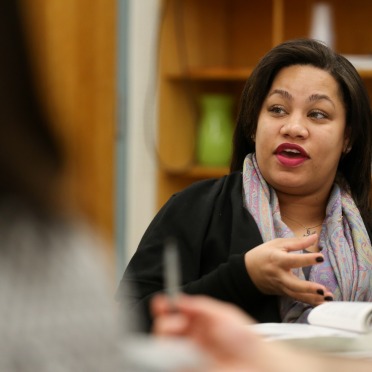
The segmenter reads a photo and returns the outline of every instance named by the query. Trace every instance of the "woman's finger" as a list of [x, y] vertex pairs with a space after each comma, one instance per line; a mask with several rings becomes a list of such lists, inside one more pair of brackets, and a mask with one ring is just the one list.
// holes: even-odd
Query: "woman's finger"
[[282, 286], [293, 292], [301, 293], [316, 294], [321, 296], [325, 296], [324, 295], [327, 289], [324, 285], [314, 282], [298, 278], [297, 276], [290, 272], [288, 273], [282, 273], [280, 280]]
[[293, 275], [289, 275], [282, 279], [282, 286], [283, 291], [286, 295], [302, 302], [309, 303], [313, 305], [317, 305], [324, 302], [328, 300], [332, 300], [333, 296], [331, 292], [327, 290], [325, 286], [318, 283], [304, 280], [302, 280]]
[[281, 260], [280, 265], [283, 268], [287, 270], [294, 268], [300, 268], [319, 264], [323, 262], [324, 262], [324, 258], [322, 254], [320, 253], [314, 253], [298, 254], [292, 253], [294, 254], [285, 254], [281, 256]]
[[305, 237], [284, 238], [280, 239], [282, 240], [282, 249], [286, 250], [288, 252], [303, 250], [309, 248], [315, 244], [317, 242], [318, 236], [317, 234], [313, 234]]

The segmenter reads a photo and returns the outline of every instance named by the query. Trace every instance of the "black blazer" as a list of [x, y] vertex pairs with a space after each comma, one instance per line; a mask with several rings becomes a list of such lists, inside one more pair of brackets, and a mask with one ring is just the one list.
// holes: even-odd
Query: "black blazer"
[[[264, 295], [255, 287], [246, 271], [244, 260], [245, 253], [263, 242], [257, 226], [253, 218], [243, 206], [242, 176], [239, 171], [221, 178], [201, 181], [172, 196], [151, 222], [125, 272], [117, 293], [119, 301], [125, 299], [131, 312], [142, 315], [143, 330], [149, 331], [151, 326], [151, 317], [149, 311], [149, 301], [154, 293], [163, 290], [163, 263], [162, 258], [164, 241], [171, 236], [177, 238], [182, 269], [182, 291], [191, 294], [203, 294], [236, 304], [259, 322], [280, 322], [277, 296]], [[135, 289], [129, 293], [128, 288]]]

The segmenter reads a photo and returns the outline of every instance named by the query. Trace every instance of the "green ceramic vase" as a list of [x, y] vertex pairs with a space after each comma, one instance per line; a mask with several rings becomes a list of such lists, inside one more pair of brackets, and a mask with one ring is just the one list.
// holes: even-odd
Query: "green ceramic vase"
[[200, 101], [200, 116], [197, 139], [196, 154], [197, 162], [202, 165], [207, 166], [228, 166], [231, 158], [232, 148], [233, 122], [232, 113], [233, 98], [229, 95], [219, 94], [206, 94], [201, 96]]

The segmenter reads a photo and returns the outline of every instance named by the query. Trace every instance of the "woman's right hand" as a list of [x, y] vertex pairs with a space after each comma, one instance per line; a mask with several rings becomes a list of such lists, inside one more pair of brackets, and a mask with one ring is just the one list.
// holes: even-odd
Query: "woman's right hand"
[[315, 234], [309, 236], [300, 238], [278, 238], [260, 245], [249, 251], [245, 255], [245, 264], [247, 271], [256, 287], [265, 294], [278, 295], [285, 295], [302, 302], [315, 306], [333, 298], [332, 293], [323, 285], [313, 282], [299, 279], [291, 270], [321, 263], [324, 259], [322, 254], [318, 252], [314, 253], [298, 254], [290, 253], [308, 248], [317, 242], [317, 235]]

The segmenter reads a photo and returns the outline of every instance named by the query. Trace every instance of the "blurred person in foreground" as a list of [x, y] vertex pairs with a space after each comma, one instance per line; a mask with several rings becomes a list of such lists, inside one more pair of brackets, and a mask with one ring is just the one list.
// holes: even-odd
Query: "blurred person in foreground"
[[120, 333], [112, 300], [112, 292], [104, 255], [103, 243], [87, 224], [65, 207], [67, 203], [61, 185], [64, 163], [63, 152], [39, 103], [32, 79], [20, 14], [21, 2], [14, 0], [4, 0], [0, 7], [0, 222], [0, 371], [117, 371], [122, 362], [119, 350]]
[[149, 337], [141, 338], [129, 332], [128, 325], [135, 322], [127, 313], [117, 314], [105, 253], [105, 244], [97, 233], [82, 219], [66, 197], [62, 185], [64, 166], [64, 153], [38, 100], [30, 68], [21, 17], [20, 0], [3, 0], [0, 5], [0, 233], [0, 371], [13, 372], [63, 372], [172, 371], [178, 366], [188, 366], [199, 361], [199, 353], [183, 344], [164, 344]]
[[[154, 318], [153, 331], [157, 336], [172, 339], [177, 339], [181, 338], [193, 341], [208, 357], [203, 367], [203, 372], [299, 372], [328, 372], [334, 370], [338, 372], [370, 372], [372, 368], [372, 359], [367, 360], [327, 355], [323, 353], [310, 352], [299, 348], [295, 348], [280, 342], [269, 342], [265, 341], [249, 327], [255, 322], [236, 306], [229, 303], [225, 303], [207, 296], [193, 296], [182, 294], [170, 305], [169, 299], [164, 295], [158, 294], [153, 298], [151, 305]], [[365, 341], [370, 347], [372, 339], [371, 333]]]

